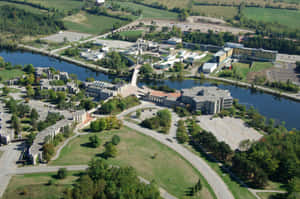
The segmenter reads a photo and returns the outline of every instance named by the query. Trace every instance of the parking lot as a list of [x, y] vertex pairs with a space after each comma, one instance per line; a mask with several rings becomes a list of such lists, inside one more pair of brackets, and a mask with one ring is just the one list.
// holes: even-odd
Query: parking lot
[[56, 42], [58, 43], [65, 42], [66, 39], [69, 42], [74, 42], [82, 40], [87, 38], [93, 35], [89, 34], [81, 33], [79, 33], [67, 31], [61, 31], [61, 32], [42, 38], [42, 40], [46, 40], [52, 42]]
[[229, 117], [221, 118], [216, 118], [210, 119], [213, 117], [209, 116], [200, 116], [196, 118], [199, 120], [199, 125], [204, 129], [214, 134], [218, 140], [219, 141], [223, 141], [226, 143], [234, 150], [238, 148], [241, 141], [249, 139], [250, 140], [259, 140], [262, 136], [262, 135], [258, 133], [255, 129], [247, 127], [244, 122], [240, 119], [233, 118]]
[[291, 63], [275, 63], [275, 67], [267, 71], [267, 79], [270, 81], [278, 81], [285, 82], [288, 80], [289, 80], [296, 84], [300, 85], [300, 74], [295, 72], [295, 64]]

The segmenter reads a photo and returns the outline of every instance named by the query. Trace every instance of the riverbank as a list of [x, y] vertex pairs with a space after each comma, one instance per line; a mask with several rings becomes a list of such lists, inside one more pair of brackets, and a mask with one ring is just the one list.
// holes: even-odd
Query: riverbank
[[[228, 83], [239, 86], [257, 90], [262, 91], [266, 93], [281, 97], [282, 97], [293, 100], [299, 102], [300, 102], [300, 94], [292, 94], [285, 92], [283, 92], [273, 89], [257, 85], [254, 85], [247, 83], [239, 81], [231, 80], [223, 78], [215, 77], [209, 75], [205, 75], [205, 78], [210, 80], [214, 80], [223, 82]], [[193, 78], [199, 78], [197, 76]]]
[[[222, 78], [210, 76], [211, 75], [205, 75], [205, 78], [209, 80], [214, 80], [223, 82], [251, 89], [255, 89], [261, 91], [277, 96], [282, 97], [293, 100], [299, 102], [300, 102], [300, 94], [292, 94], [285, 92], [283, 92], [273, 89], [257, 85], [254, 85], [247, 83], [239, 81]], [[101, 72], [107, 74], [108, 74], [109, 69], [105, 68], [92, 64], [84, 62], [68, 57], [64, 56], [41, 49], [40, 49], [33, 47], [20, 44], [19, 46], [18, 44], [18, 49], [28, 51], [35, 53], [37, 53], [55, 58], [74, 64], [90, 69], [96, 72]], [[194, 78], [199, 79], [199, 76], [190, 76], [187, 78]]]

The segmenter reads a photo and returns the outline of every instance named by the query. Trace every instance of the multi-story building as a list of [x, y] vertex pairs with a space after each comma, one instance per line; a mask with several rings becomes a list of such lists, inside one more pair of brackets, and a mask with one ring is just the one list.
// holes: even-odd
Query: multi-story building
[[115, 96], [120, 92], [121, 86], [122, 85], [115, 85], [110, 83], [99, 81], [95, 81], [93, 82], [86, 82], [86, 94], [91, 97], [98, 98], [96, 99], [104, 100], [110, 97]]
[[181, 94], [180, 101], [185, 104], [189, 104], [193, 110], [200, 111], [205, 114], [214, 114], [219, 112], [223, 109], [227, 109], [231, 107], [233, 102], [233, 98], [231, 96], [230, 92], [227, 90], [223, 90], [216, 87], [194, 87], [190, 89], [182, 89]]

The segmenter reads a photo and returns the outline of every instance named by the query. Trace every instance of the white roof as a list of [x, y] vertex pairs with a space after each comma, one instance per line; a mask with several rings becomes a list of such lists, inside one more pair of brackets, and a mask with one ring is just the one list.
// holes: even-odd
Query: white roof
[[205, 63], [203, 66], [203, 70], [209, 70], [213, 68], [217, 67], [217, 63]]
[[96, 0], [97, 3], [105, 3], [105, 0]]

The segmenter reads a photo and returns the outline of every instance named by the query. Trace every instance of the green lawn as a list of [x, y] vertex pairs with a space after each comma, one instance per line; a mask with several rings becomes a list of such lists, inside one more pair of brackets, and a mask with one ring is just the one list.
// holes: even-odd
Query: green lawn
[[265, 193], [257, 193], [258, 196], [262, 199], [276, 199], [274, 198], [277, 194], [278, 193], [273, 193], [267, 192]]
[[204, 160], [222, 179], [228, 187], [229, 189], [232, 193], [235, 198], [236, 199], [256, 199], [256, 198], [252, 193], [248, 191], [248, 189], [242, 186], [234, 180], [232, 179], [228, 173], [224, 173], [218, 164], [219, 163], [214, 162], [209, 160], [206, 155], [196, 151], [190, 146], [188, 145], [185, 146], [191, 151], [196, 154]]
[[250, 71], [250, 66], [249, 64], [241, 63], [234, 63], [232, 64], [238, 74], [239, 74], [244, 78], [242, 79], [243, 81], [246, 80], [247, 75]]
[[[118, 134], [121, 138], [121, 143], [117, 146], [118, 154], [116, 158], [108, 159], [109, 164], [124, 166], [132, 166], [137, 170], [138, 174], [148, 180], [154, 179], [158, 184], [160, 186], [164, 188], [169, 192], [180, 198], [182, 198], [185, 191], [195, 183], [200, 178], [205, 188], [202, 191], [203, 198], [215, 198], [211, 189], [203, 177], [191, 165], [175, 152], [164, 145], [147, 136], [141, 134], [131, 129], [125, 127], [120, 130], [115, 130], [107, 132], [98, 133], [96, 134], [102, 141], [100, 148], [90, 148], [88, 145], [89, 141], [88, 139], [90, 135], [81, 135], [70, 142], [61, 152], [60, 157], [56, 160], [50, 163], [50, 165], [73, 165], [86, 164], [94, 157], [101, 156], [104, 150], [103, 145], [106, 142], [111, 140], [111, 138], [114, 134]], [[156, 154], [156, 159], [151, 157]]]
[[171, 12], [164, 10], [152, 8], [147, 6], [142, 6], [144, 5], [137, 4], [130, 2], [118, 2], [121, 6], [126, 8], [127, 7], [132, 8], [137, 10], [141, 9], [142, 11], [142, 17], [144, 18], [148, 18], [165, 19], [177, 19], [177, 13], [173, 12]]
[[68, 29], [72, 31], [79, 32], [94, 34], [101, 34], [110, 31], [115, 23], [120, 23], [123, 25], [127, 23], [128, 22], [124, 21], [115, 18], [104, 16], [100, 16], [92, 15], [85, 13], [78, 13], [80, 14], [73, 15], [68, 17], [64, 19], [64, 22], [67, 28]]
[[5, 70], [0, 70], [0, 74], [1, 80], [2, 82], [7, 80], [22, 76], [24, 73], [23, 71], [18, 69], [7, 70], [3, 69]]
[[130, 31], [125, 31], [118, 33], [122, 36], [127, 37], [136, 37], [134, 38], [139, 37], [142, 35], [143, 31], [144, 30], [134, 30]]
[[[66, 188], [71, 186], [79, 176], [80, 172], [68, 172], [67, 178], [60, 180], [56, 180], [54, 177], [56, 173], [39, 173], [33, 174], [17, 175], [12, 177], [8, 186], [2, 198], [3, 199], [60, 199], [64, 196], [64, 192]], [[54, 180], [55, 184], [51, 185], [47, 185], [49, 180]]]
[[250, 68], [250, 72], [259, 72], [259, 71], [273, 67], [273, 64], [270, 62], [254, 62], [252, 65], [251, 70]]
[[288, 10], [281, 9], [261, 8], [245, 8], [244, 11], [244, 15], [250, 19], [256, 20], [258, 21], [273, 22], [277, 22], [284, 25], [288, 26], [292, 28], [300, 28], [300, 22], [299, 24], [300, 16], [300, 11]]

